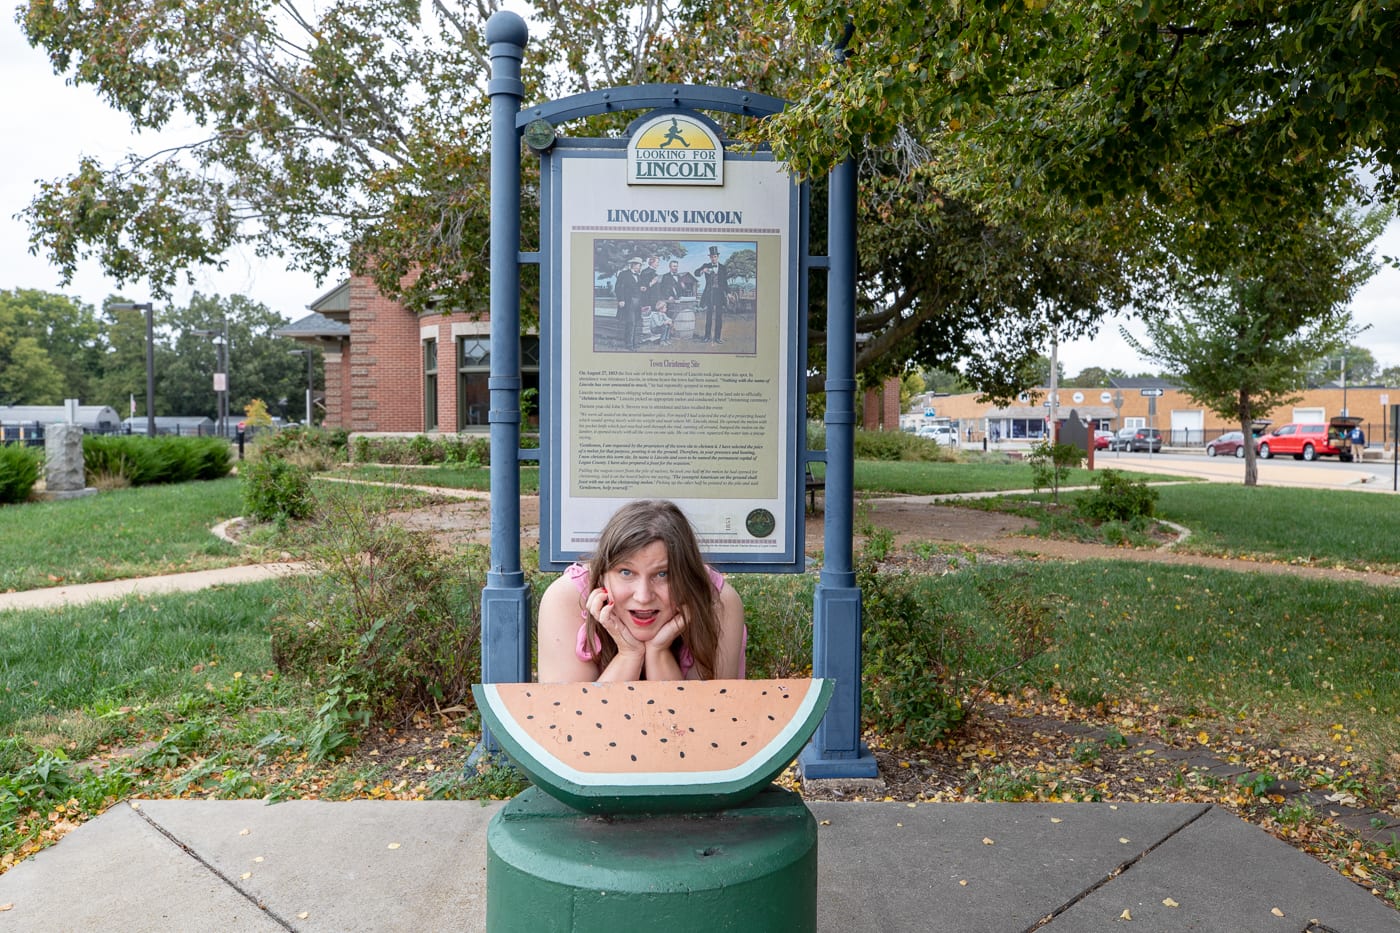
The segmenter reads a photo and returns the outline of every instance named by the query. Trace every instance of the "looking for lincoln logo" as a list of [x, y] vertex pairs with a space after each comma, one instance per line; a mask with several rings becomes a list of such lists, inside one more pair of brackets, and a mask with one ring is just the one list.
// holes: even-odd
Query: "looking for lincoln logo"
[[660, 115], [641, 126], [629, 142], [628, 161], [628, 184], [723, 185], [724, 150], [718, 136], [703, 122], [686, 114]]

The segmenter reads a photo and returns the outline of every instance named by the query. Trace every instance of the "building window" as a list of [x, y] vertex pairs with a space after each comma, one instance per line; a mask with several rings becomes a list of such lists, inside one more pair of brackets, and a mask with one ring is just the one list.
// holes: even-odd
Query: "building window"
[[[457, 427], [459, 431], [487, 424], [490, 400], [488, 383], [491, 359], [489, 337], [483, 336], [459, 336], [457, 343]], [[520, 359], [522, 386], [522, 410], [527, 413], [522, 426], [522, 430], [539, 430], [539, 337], [526, 335], [521, 338]]]
[[438, 371], [437, 342], [434, 338], [423, 341], [424, 405], [424, 431], [433, 431], [438, 428], [437, 379]]

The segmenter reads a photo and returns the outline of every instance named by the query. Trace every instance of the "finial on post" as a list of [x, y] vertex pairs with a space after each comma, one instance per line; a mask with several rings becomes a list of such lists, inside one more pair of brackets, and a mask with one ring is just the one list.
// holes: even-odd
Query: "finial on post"
[[506, 10], [499, 10], [489, 17], [485, 29], [485, 38], [488, 44], [506, 43], [522, 48], [528, 43], [528, 28], [524, 19], [516, 13]]

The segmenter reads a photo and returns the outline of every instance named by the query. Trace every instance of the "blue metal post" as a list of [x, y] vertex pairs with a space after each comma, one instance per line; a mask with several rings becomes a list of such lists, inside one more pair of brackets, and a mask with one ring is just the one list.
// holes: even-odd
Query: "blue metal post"
[[799, 759], [804, 778], [875, 778], [878, 772], [874, 757], [860, 741], [861, 655], [861, 594], [856, 582], [853, 557], [855, 381], [855, 338], [857, 169], [853, 157], [834, 169], [829, 177], [827, 359], [826, 404], [826, 490], [823, 565], [814, 597], [813, 676], [835, 679], [835, 691], [823, 722]]
[[[518, 14], [502, 10], [491, 15], [485, 30], [492, 67], [488, 90], [492, 108], [490, 274], [491, 365], [488, 385], [490, 398], [490, 566], [481, 600], [482, 682], [524, 682], [530, 680], [531, 599], [521, 566], [519, 490], [520, 378], [519, 352], [520, 332], [520, 136], [515, 125], [525, 91], [519, 76], [529, 29]], [[471, 759], [497, 751], [494, 742], [484, 728], [482, 740]]]

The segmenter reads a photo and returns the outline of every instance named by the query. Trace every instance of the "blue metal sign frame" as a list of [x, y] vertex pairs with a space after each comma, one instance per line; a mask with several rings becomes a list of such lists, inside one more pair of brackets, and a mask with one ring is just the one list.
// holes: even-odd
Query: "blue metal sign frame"
[[[757, 118], [779, 113], [785, 105], [780, 99], [735, 89], [676, 85], [650, 85], [594, 91], [522, 109], [524, 86], [519, 77], [529, 30], [520, 15], [497, 10], [484, 30], [492, 63], [488, 89], [492, 113], [490, 278], [491, 358], [489, 423], [491, 446], [491, 554], [481, 605], [483, 682], [522, 682], [530, 680], [531, 633], [530, 593], [520, 564], [520, 461], [536, 455], [520, 449], [520, 274], [522, 264], [540, 262], [540, 255], [520, 251], [520, 146], [525, 127], [539, 120], [552, 125], [596, 114], [670, 108], [731, 113]], [[874, 758], [860, 740], [861, 595], [855, 579], [853, 555], [853, 468], [855, 411], [856, 165], [850, 158], [831, 172], [827, 257], [807, 255], [809, 216], [805, 198], [800, 199], [798, 274], [792, 290], [806, 308], [808, 270], [826, 269], [828, 283], [826, 413], [826, 451], [806, 451], [804, 461], [826, 461], [823, 565], [814, 598], [813, 676], [833, 679], [837, 686], [823, 723], [798, 761], [806, 778], [868, 778], [878, 774]], [[486, 729], [473, 759], [496, 748]], [[547, 309], [556, 298], [544, 274], [541, 299]], [[542, 372], [542, 391], [554, 391], [554, 373]], [[552, 454], [545, 449], [540, 458], [547, 465]]]

